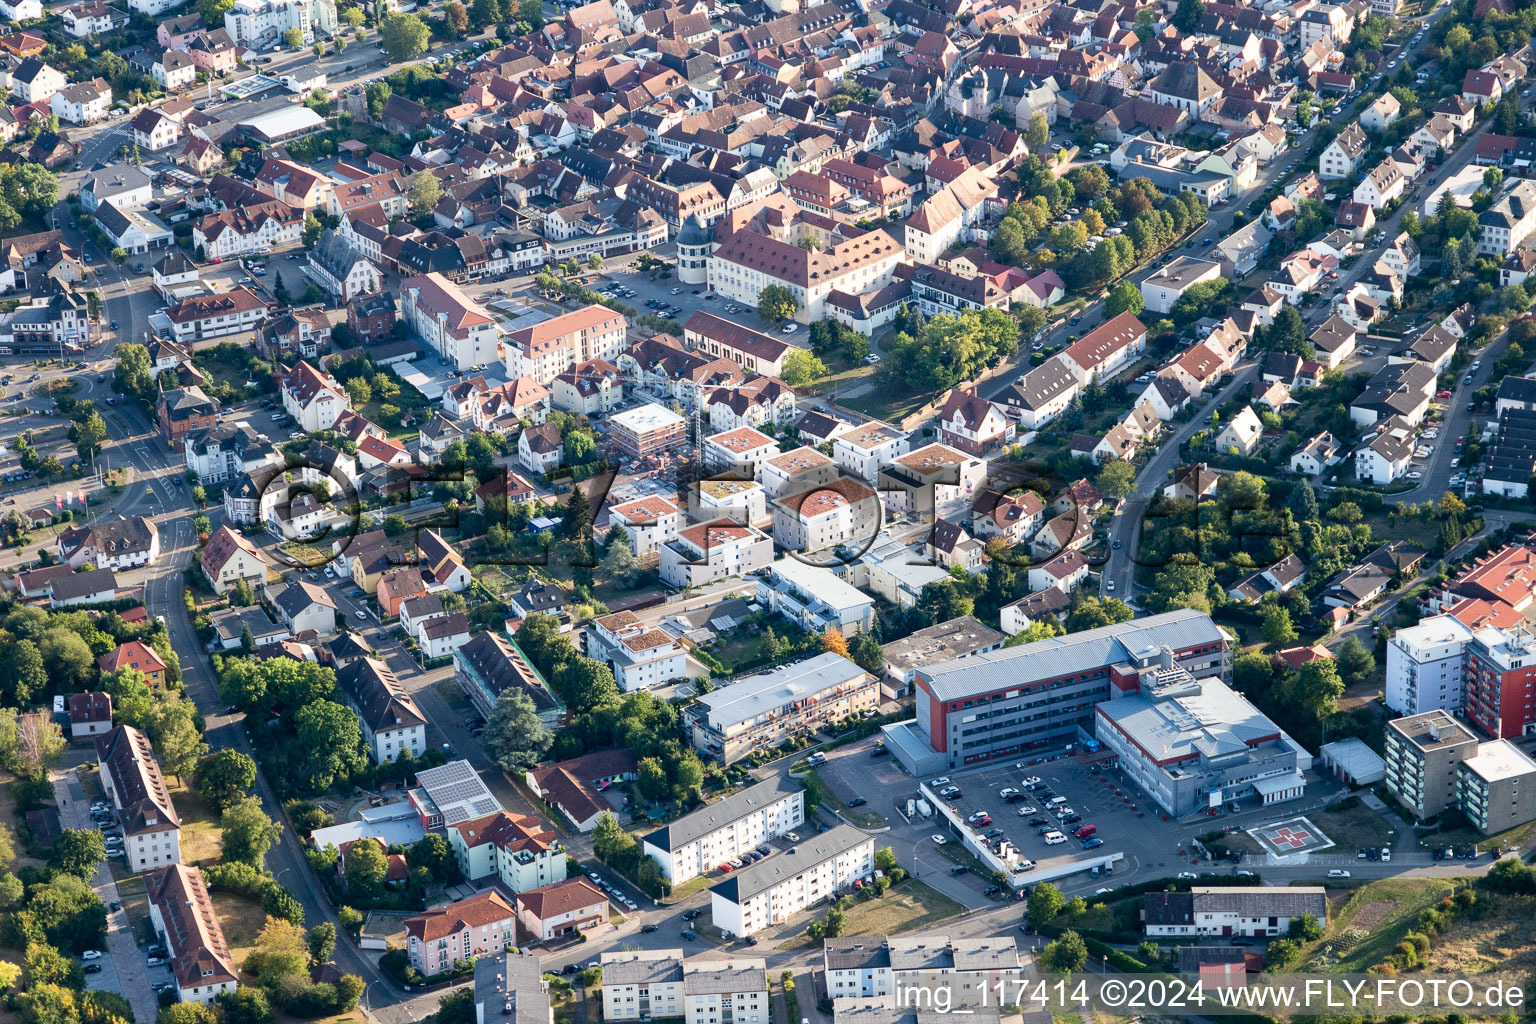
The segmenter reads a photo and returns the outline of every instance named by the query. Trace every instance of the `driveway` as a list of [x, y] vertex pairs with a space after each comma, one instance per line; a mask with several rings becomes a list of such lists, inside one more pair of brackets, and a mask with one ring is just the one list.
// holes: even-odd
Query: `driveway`
[[[91, 885], [107, 907], [107, 959], [100, 961], [105, 966], [101, 973], [86, 976], [88, 987], [118, 992], [129, 1001], [136, 1021], [149, 1021], [155, 1018], [158, 1009], [156, 997], [151, 987], [150, 970], [133, 934], [127, 912], [109, 908], [120, 899], [108, 862], [102, 862], [97, 869]], [[89, 802], [74, 770], [53, 779], [62, 828], [94, 829], [89, 812]]]

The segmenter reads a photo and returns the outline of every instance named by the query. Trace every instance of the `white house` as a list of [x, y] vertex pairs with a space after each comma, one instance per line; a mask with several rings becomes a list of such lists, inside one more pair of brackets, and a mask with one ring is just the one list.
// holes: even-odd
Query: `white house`
[[1251, 455], [1256, 448], [1262, 435], [1263, 429], [1260, 419], [1250, 406], [1246, 406], [1219, 432], [1214, 443], [1215, 450], [1224, 452], [1234, 448], [1242, 455]]
[[664, 630], [648, 625], [631, 612], [622, 611], [596, 619], [586, 633], [587, 652], [589, 656], [609, 666], [616, 682], [625, 692], [647, 689], [687, 677], [686, 655], [680, 640]]
[[1289, 464], [1292, 471], [1311, 476], [1318, 476], [1330, 465], [1338, 461], [1339, 444], [1330, 432], [1324, 431], [1309, 440], [1304, 446], [1293, 454]]
[[637, 557], [644, 558], [656, 553], [661, 546], [676, 537], [685, 520], [683, 510], [666, 498], [658, 495], [652, 495], [610, 507], [609, 522], [612, 527], [623, 531], [629, 538], [633, 552]]
[[351, 408], [351, 400], [334, 377], [301, 360], [283, 380], [280, 389], [284, 409], [306, 433], [330, 429], [341, 415]]

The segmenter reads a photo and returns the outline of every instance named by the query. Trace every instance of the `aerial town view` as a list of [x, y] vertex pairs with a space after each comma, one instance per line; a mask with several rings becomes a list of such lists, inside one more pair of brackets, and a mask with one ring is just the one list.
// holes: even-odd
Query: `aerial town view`
[[[0, 1011], [0, 1024], [932, 1024], [960, 1012], [979, 1024], [1278, 1024], [1325, 1010], [1250, 996], [1358, 977], [1392, 984], [1375, 1002], [1327, 1003], [1330, 1020], [1516, 1021], [1536, 973], [1536, 0], [0, 0]], [[1477, 1003], [1409, 1002], [1404, 984], [1476, 980]]]

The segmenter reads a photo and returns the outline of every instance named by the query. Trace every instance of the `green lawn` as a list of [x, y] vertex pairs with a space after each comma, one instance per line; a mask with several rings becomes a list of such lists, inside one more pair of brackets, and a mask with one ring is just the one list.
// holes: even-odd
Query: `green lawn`
[[930, 393], [917, 394], [905, 393], [898, 388], [877, 386], [853, 398], [839, 399], [839, 404], [888, 423], [896, 424], [919, 409], [928, 401], [938, 396]]
[[[946, 919], [959, 915], [965, 909], [962, 905], [920, 881], [909, 878], [887, 892], [884, 897], [857, 903], [847, 910], [847, 923], [843, 934], [858, 935], [895, 934], [935, 926]], [[802, 926], [796, 927], [796, 933], [776, 948], [783, 951], [804, 948], [814, 945]], [[808, 916], [805, 925], [814, 918]]]
[[1341, 973], [1363, 973], [1388, 954], [1413, 924], [1419, 911], [1435, 904], [1454, 889], [1448, 879], [1418, 879], [1388, 878], [1369, 882], [1350, 891], [1330, 912], [1333, 922], [1326, 937], [1305, 950], [1304, 963], [1309, 964], [1326, 949], [1332, 949], [1332, 957], [1323, 965], [1330, 971]]

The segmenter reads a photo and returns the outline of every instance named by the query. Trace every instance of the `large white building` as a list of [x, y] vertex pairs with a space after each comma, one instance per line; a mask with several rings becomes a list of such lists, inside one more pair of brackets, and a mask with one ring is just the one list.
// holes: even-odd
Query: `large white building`
[[150, 918], [154, 931], [165, 943], [178, 998], [182, 1002], [211, 1003], [220, 995], [238, 988], [238, 972], [199, 867], [176, 863], [155, 870], [146, 881]]
[[793, 319], [809, 324], [826, 317], [826, 300], [835, 291], [856, 295], [876, 291], [890, 282], [893, 269], [904, 260], [903, 246], [883, 230], [876, 229], [846, 240], [837, 235], [823, 240], [813, 231], [823, 248], [815, 251], [800, 248], [796, 240], [779, 239], [748, 228], [736, 231], [710, 256], [706, 279], [711, 290], [754, 308], [763, 290], [772, 285], [784, 286], [795, 298], [798, 306]]
[[1536, 181], [1522, 178], [1510, 184], [1493, 205], [1479, 214], [1478, 253], [1502, 258], [1524, 245], [1536, 228]]
[[1423, 619], [1417, 625], [1399, 630], [1388, 641], [1385, 680], [1385, 697], [1388, 708], [1400, 715], [1416, 715], [1439, 709], [1457, 709], [1463, 706], [1465, 698], [1464, 669], [1466, 646], [1474, 637], [1473, 631], [1452, 615], [1442, 614]]
[[131, 872], [140, 873], [180, 862], [179, 820], [150, 741], [143, 731], [131, 726], [120, 725], [95, 739], [101, 785], [123, 827], [126, 865]]
[[1006, 936], [983, 936], [964, 938], [919, 933], [898, 935], [852, 935], [824, 939], [823, 954], [827, 993], [836, 1007], [852, 1005], [838, 1000], [867, 1000], [898, 995], [914, 983], [920, 985], [938, 973], [963, 986], [965, 975], [979, 975], [984, 982], [994, 982], [1000, 975], [1016, 974], [1022, 967], [1014, 938]]
[[810, 736], [822, 727], [879, 707], [879, 684], [876, 678], [848, 659], [836, 653], [826, 652], [807, 659], [735, 681], [703, 695], [685, 710], [685, 725], [698, 752], [730, 765], [748, 754], [777, 747], [788, 741]]
[[394, 762], [408, 752], [412, 758], [420, 757], [426, 750], [425, 729], [426, 719], [411, 696], [384, 662], [370, 658], [360, 658], [336, 672], [336, 681], [343, 698], [358, 715], [365, 745], [377, 764]]
[[317, 32], [327, 35], [334, 34], [337, 24], [335, 0], [235, 0], [233, 6], [225, 12], [224, 26], [233, 42], [238, 45], [259, 48], [279, 43], [287, 29], [298, 28], [303, 34], [305, 44], [313, 44]]
[[692, 586], [696, 587], [733, 576], [743, 575], [767, 566], [773, 562], [773, 541], [757, 528], [739, 524], [727, 517], [683, 529], [659, 548], [659, 574], [662, 580], [675, 587]]
[[585, 633], [588, 655], [610, 667], [616, 683], [626, 692], [647, 689], [686, 677], [686, 656], [680, 640], [667, 631], [648, 625], [632, 612], [621, 611], [596, 619]]
[[612, 362], [626, 348], [627, 324], [623, 315], [603, 306], [596, 304], [508, 333], [504, 349], [504, 362], [509, 379], [530, 378], [547, 387], [552, 386], [556, 378], [574, 364], [584, 364], [595, 359]]
[[805, 824], [804, 789], [794, 780], [779, 773], [696, 810], [642, 838], [642, 852], [657, 862], [663, 875], [674, 887], [715, 869], [718, 865]]
[[486, 310], [463, 293], [457, 286], [436, 271], [422, 276], [406, 278], [401, 285], [403, 318], [429, 347], [458, 369], [465, 370], [488, 365], [498, 360], [498, 329], [494, 320]]
[[797, 913], [851, 890], [855, 881], [873, 877], [875, 839], [851, 825], [842, 823], [826, 832], [807, 837], [791, 849], [734, 872], [711, 889], [711, 912], [714, 925], [728, 936], [744, 937], [771, 926], [784, 923]]
[[686, 1024], [765, 1024], [770, 1020], [766, 962], [761, 958], [731, 958], [703, 956], [685, 959], [681, 948], [613, 951], [602, 954], [604, 1021], [627, 1021], [680, 1019]]

